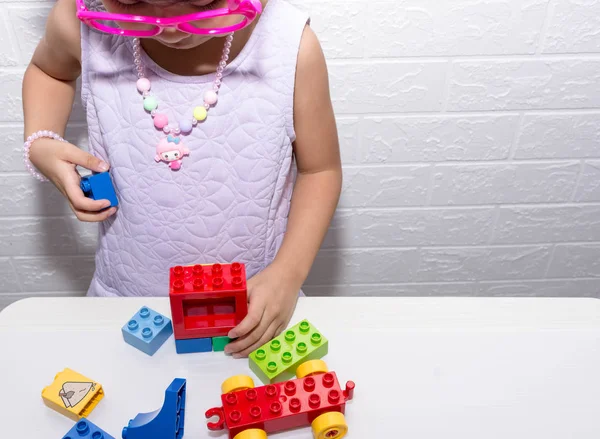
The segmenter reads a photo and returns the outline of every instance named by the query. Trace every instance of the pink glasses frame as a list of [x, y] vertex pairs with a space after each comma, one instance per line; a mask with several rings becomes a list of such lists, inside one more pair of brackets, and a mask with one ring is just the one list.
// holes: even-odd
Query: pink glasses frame
[[[89, 11], [85, 5], [84, 0], [77, 0], [77, 18], [87, 25], [103, 32], [132, 37], [150, 37], [158, 35], [166, 28], [175, 28], [183, 32], [194, 34], [214, 35], [231, 33], [247, 27], [262, 11], [262, 5], [260, 0], [228, 0], [228, 7], [214, 10], [173, 17], [159, 17]], [[246, 18], [240, 22], [231, 26], [211, 29], [194, 27], [190, 22], [228, 16], [229, 15], [240, 15]], [[119, 29], [104, 25], [96, 20], [116, 21], [151, 25], [154, 29], [148, 30], [135, 30]]]

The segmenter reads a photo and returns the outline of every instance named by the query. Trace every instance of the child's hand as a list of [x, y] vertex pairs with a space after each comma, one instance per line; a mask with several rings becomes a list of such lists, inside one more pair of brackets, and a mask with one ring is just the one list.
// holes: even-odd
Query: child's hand
[[79, 220], [89, 222], [101, 222], [116, 212], [116, 208], [103, 210], [111, 204], [108, 200], [95, 200], [85, 197], [80, 187], [80, 177], [76, 170], [77, 165], [96, 172], [103, 172], [108, 170], [108, 164], [69, 143], [43, 138], [35, 141], [30, 148], [30, 159], [32, 164], [53, 183], [68, 200], [71, 208]]
[[263, 271], [252, 278], [248, 282], [249, 308], [247, 317], [235, 328], [231, 330], [228, 336], [237, 339], [226, 346], [225, 352], [233, 354], [234, 358], [244, 357], [279, 334], [286, 328], [293, 313], [297, 300], [300, 287], [293, 282], [286, 279], [282, 272], [273, 266], [269, 266]]

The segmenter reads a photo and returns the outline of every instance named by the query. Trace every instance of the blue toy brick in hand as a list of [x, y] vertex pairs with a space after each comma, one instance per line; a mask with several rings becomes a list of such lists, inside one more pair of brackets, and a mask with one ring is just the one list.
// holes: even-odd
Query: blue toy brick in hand
[[126, 342], [131, 345], [151, 356], [156, 352], [173, 333], [173, 327], [170, 319], [155, 311], [147, 307], [142, 307], [122, 328], [123, 337]]
[[109, 207], [114, 207], [118, 206], [118, 202], [116, 194], [109, 172], [99, 173], [81, 178], [80, 187], [86, 197], [96, 200], [109, 200], [111, 204]]

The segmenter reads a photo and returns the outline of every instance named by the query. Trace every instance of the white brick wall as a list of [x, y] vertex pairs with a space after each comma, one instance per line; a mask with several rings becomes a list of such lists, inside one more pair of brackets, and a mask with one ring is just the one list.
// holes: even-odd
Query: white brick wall
[[[305, 291], [313, 294], [600, 296], [600, 0], [303, 0], [292, 1], [311, 12], [313, 23], [328, 56], [333, 98], [338, 118], [345, 172], [344, 191], [340, 207]], [[93, 271], [94, 227], [76, 222], [54, 189], [37, 184], [24, 173], [20, 158], [22, 120], [20, 96], [21, 74], [39, 38], [50, 1], [0, 1], [0, 109], [0, 134], [6, 149], [0, 160], [0, 308], [14, 300], [34, 294], [82, 294]], [[76, 119], [71, 125], [71, 139], [85, 145], [85, 126]]]

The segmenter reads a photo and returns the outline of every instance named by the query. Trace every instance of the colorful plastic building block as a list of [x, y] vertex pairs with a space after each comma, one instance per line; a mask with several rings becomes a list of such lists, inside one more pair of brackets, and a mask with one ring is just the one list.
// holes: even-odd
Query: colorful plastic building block
[[125, 341], [143, 352], [151, 356], [156, 352], [173, 333], [171, 320], [159, 313], [149, 308], [144, 306], [135, 314], [129, 322], [122, 327], [122, 333]]
[[238, 263], [222, 264], [185, 266], [178, 266], [170, 268], [170, 300], [175, 339], [193, 339], [226, 336], [232, 328], [238, 325], [247, 314], [247, 294], [245, 265]]
[[67, 368], [60, 372], [56, 375], [53, 383], [43, 389], [42, 394], [43, 401], [47, 406], [68, 417], [76, 421], [89, 415], [94, 408], [104, 396], [102, 385], [70, 369]]
[[312, 360], [297, 368], [299, 378], [282, 383], [272, 384], [255, 388], [252, 379], [246, 376], [233, 376], [222, 384], [222, 407], [211, 408], [205, 413], [207, 420], [215, 416], [217, 421], [208, 423], [208, 430], [218, 430], [229, 429], [229, 439], [267, 439], [267, 433], [274, 433], [295, 428], [312, 425], [315, 439], [337, 439], [345, 436], [348, 429], [344, 415], [346, 402], [352, 399], [355, 386], [354, 382], [348, 381], [343, 391], [334, 372], [328, 372], [326, 364], [321, 360]]
[[122, 435], [122, 439], [181, 439], [184, 435], [186, 393], [186, 380], [181, 378], [175, 378], [166, 390], [164, 403], [161, 409], [150, 413], [140, 413], [133, 419], [129, 421], [128, 426], [123, 428]]
[[75, 424], [63, 438], [64, 439], [115, 439], [115, 438], [102, 430], [91, 422], [85, 419], [82, 419]]
[[111, 204], [109, 207], [114, 207], [118, 206], [118, 201], [114, 187], [108, 171], [84, 177], [83, 176], [80, 182], [80, 187], [86, 197], [96, 200], [109, 200]]
[[297, 366], [306, 361], [323, 358], [328, 352], [328, 340], [319, 333], [306, 319], [299, 323], [256, 350], [249, 355], [249, 364], [251, 369], [264, 384], [284, 381], [293, 377]]
[[223, 336], [221, 337], [213, 337], [212, 340], [212, 347], [214, 352], [224, 351], [226, 345], [230, 343], [231, 339], [229, 337]]
[[213, 348], [211, 338], [200, 338], [196, 339], [187, 339], [175, 340], [176, 348], [176, 352], [179, 354], [196, 353], [211, 352]]

